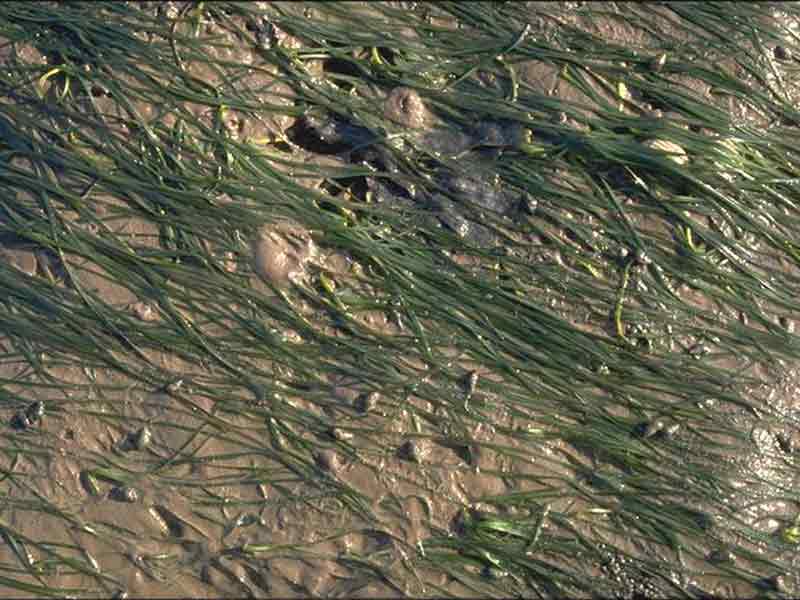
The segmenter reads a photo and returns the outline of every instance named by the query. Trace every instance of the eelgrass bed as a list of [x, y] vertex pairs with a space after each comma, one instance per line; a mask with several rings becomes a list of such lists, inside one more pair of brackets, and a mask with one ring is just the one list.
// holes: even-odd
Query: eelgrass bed
[[0, 305], [0, 415], [0, 589], [12, 596], [659, 597], [797, 595], [799, 523], [796, 297], [800, 291], [800, 157], [797, 150], [798, 6], [766, 3], [36, 3], [0, 2]]

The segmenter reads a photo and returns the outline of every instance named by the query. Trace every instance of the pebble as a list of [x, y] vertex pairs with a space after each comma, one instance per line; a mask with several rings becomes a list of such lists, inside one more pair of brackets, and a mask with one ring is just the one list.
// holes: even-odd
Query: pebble
[[398, 456], [403, 459], [411, 462], [420, 463], [424, 461], [427, 458], [431, 451], [431, 446], [429, 441], [424, 439], [417, 439], [404, 442], [398, 449]]
[[791, 59], [791, 53], [788, 49], [783, 46], [778, 45], [774, 49], [774, 55], [775, 59], [782, 61], [786, 61]]
[[118, 486], [111, 489], [109, 493], [109, 498], [113, 500], [121, 502], [134, 503], [139, 499], [139, 494], [136, 489], [126, 486]]
[[376, 408], [380, 399], [380, 396], [378, 392], [373, 391], [360, 395], [355, 402], [355, 408], [362, 413], [366, 413]]
[[314, 458], [317, 465], [322, 470], [335, 475], [340, 471], [343, 465], [343, 462], [340, 456], [334, 450], [326, 449], [317, 453]]
[[147, 322], [153, 321], [157, 319], [158, 315], [153, 309], [151, 305], [143, 302], [138, 302], [131, 305], [130, 309], [137, 318], [142, 321]]

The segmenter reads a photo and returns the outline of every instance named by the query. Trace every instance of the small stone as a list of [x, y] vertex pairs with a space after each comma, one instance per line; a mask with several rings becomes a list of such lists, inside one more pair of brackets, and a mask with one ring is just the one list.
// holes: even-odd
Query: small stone
[[481, 572], [481, 576], [487, 579], [494, 580], [503, 578], [508, 576], [508, 572], [502, 570], [494, 566], [485, 565]]
[[341, 470], [343, 463], [341, 458], [338, 453], [330, 449], [326, 449], [315, 454], [315, 462], [319, 468], [331, 474], [336, 475]]
[[780, 324], [788, 333], [793, 334], [795, 331], [795, 321], [784, 316], [779, 319]]
[[135, 316], [142, 321], [147, 322], [156, 320], [158, 315], [149, 304], [142, 302], [137, 302], [130, 307]]
[[647, 422], [643, 422], [636, 426], [633, 434], [645, 439], [668, 439], [672, 437], [680, 430], [680, 423], [668, 423], [663, 417], [659, 417]]
[[425, 439], [417, 439], [404, 442], [398, 449], [398, 455], [401, 459], [417, 463], [421, 463], [425, 461], [431, 452], [430, 442]]
[[709, 531], [716, 527], [718, 520], [714, 515], [704, 512], [697, 512], [694, 517], [694, 521], [701, 530], [705, 531]]
[[646, 439], [650, 438], [660, 433], [665, 428], [665, 423], [663, 419], [657, 418], [645, 424], [642, 434], [642, 436]]
[[131, 438], [132, 447], [137, 450], [142, 450], [148, 447], [152, 441], [152, 431], [146, 425], [134, 432]]
[[708, 555], [707, 560], [714, 564], [729, 564], [735, 562], [735, 557], [731, 551], [726, 548], [722, 548], [724, 549], [719, 549], [712, 552]]
[[166, 385], [164, 389], [168, 394], [175, 395], [179, 393], [183, 387], [184, 382], [183, 379], [179, 379]]
[[349, 440], [353, 438], [353, 434], [350, 432], [338, 427], [331, 427], [329, 430], [329, 434], [334, 440], [339, 441], [345, 441]]
[[362, 413], [367, 413], [376, 408], [380, 399], [380, 393], [373, 391], [359, 396], [358, 397], [355, 402], [355, 409]]
[[779, 45], [774, 48], [774, 55], [775, 59], [782, 61], [786, 61], [791, 59], [791, 51], [785, 47]]
[[700, 342], [691, 346], [687, 351], [689, 355], [696, 359], [698, 359], [708, 354], [709, 350], [707, 346], [701, 342]]
[[21, 412], [14, 415], [11, 420], [10, 424], [13, 429], [22, 430], [26, 430], [34, 425], [23, 412]]
[[28, 419], [34, 423], [39, 420], [43, 418], [45, 413], [45, 407], [44, 403], [40, 401], [37, 401], [30, 404], [25, 410], [25, 414]]
[[649, 104], [644, 107], [644, 114], [648, 117], [654, 119], [659, 119], [663, 118], [664, 114], [661, 109], [654, 108]]
[[757, 585], [763, 589], [772, 591], [783, 594], [788, 593], [788, 584], [786, 575], [782, 574], [777, 574], [760, 580]]
[[680, 429], [680, 423], [673, 423], [663, 428], [663, 435], [667, 438], [671, 438], [675, 436]]
[[133, 503], [139, 500], [139, 492], [134, 488], [126, 486], [116, 486], [110, 490], [109, 495], [110, 499], [120, 502]]
[[794, 442], [792, 436], [784, 432], [780, 432], [776, 434], [776, 440], [781, 450], [785, 453], [789, 454], [793, 452], [794, 448]]
[[148, 447], [152, 441], [152, 432], [149, 427], [143, 426], [137, 430], [129, 432], [118, 444], [118, 449], [125, 452], [132, 451], [140, 451]]
[[36, 425], [44, 416], [44, 403], [40, 401], [37, 401], [32, 403], [22, 411], [17, 412], [12, 418], [10, 424], [12, 428], [19, 430], [26, 430]]

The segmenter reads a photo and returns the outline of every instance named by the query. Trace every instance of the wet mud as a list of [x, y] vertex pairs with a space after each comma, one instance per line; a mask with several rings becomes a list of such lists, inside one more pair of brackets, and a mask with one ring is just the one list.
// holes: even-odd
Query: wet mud
[[[446, 548], [446, 539], [485, 535], [495, 516], [507, 514], [545, 535], [568, 536], [571, 530], [553, 515], [584, 515], [569, 526], [596, 543], [596, 552], [576, 547], [575, 560], [589, 577], [605, 583], [598, 595], [673, 598], [677, 592], [742, 597], [767, 589], [794, 593], [794, 576], [769, 572], [757, 584], [729, 584], [724, 567], [755, 559], [731, 554], [737, 520], [771, 537], [795, 519], [796, 506], [767, 492], [776, 485], [794, 489], [797, 434], [790, 426], [745, 409], [722, 408], [730, 431], [698, 432], [662, 388], [652, 392], [663, 408], [614, 397], [614, 416], [649, 453], [671, 443], [699, 456], [705, 444], [731, 447], [725, 468], [738, 491], [722, 517], [675, 485], [665, 497], [641, 502], [652, 511], [662, 502], [689, 505], [684, 524], [699, 542], [673, 570], [661, 545], [632, 541], [608, 515], [625, 502], [637, 502], [635, 488], [610, 448], [604, 455], [583, 439], [608, 422], [603, 410], [587, 407], [566, 436], [557, 405], [531, 410], [523, 392], [547, 394], [547, 386], [514, 373], [524, 385], [504, 387], [511, 374], [460, 352], [455, 339], [435, 340], [435, 353], [448, 359], [446, 372], [431, 368], [419, 323], [441, 316], [432, 297], [431, 314], [412, 314], [394, 299], [372, 294], [372, 302], [345, 319], [339, 303], [373, 291], [367, 275], [377, 262], [337, 248], [324, 233], [288, 220], [236, 224], [237, 235], [204, 240], [204, 252], [190, 251], [179, 222], [168, 223], [169, 201], [153, 221], [132, 215], [128, 203], [96, 193], [85, 196], [90, 209], [63, 219], [98, 245], [109, 239], [155, 264], [145, 276], [151, 296], [139, 298], [110, 262], [98, 265], [76, 253], [58, 254], [28, 239], [0, 236], [0, 274], [9, 283], [10, 310], [26, 311], [29, 331], [1, 332], [4, 431], [1, 563], [16, 566], [15, 578], [32, 586], [92, 590], [90, 597], [364, 597], [559, 594], [521, 581], [475, 555], [473, 581], [416, 567], [410, 557]], [[459, 241], [436, 275], [458, 280], [503, 283], [499, 262], [511, 259], [537, 265], [542, 279], [519, 284], [561, 321], [606, 340], [622, 334], [639, 348], [671, 359], [752, 376], [746, 394], [791, 419], [797, 418], [798, 369], [782, 362], [769, 368], [725, 351], [708, 328], [707, 311], [725, 325], [741, 319], [678, 278], [659, 272], [658, 252], [671, 253], [679, 244], [666, 221], [636, 210], [635, 193], [623, 198], [636, 228], [661, 242], [653, 259], [601, 236], [604, 215], [555, 208], [502, 178], [507, 155], [525, 153], [536, 136], [580, 136], [588, 109], [577, 109], [540, 127], [483, 117], [470, 124], [446, 122], [410, 87], [387, 89], [375, 103], [401, 136], [389, 144], [386, 133], [328, 110], [302, 111], [294, 89], [250, 45], [238, 40], [239, 49], [208, 49], [213, 58], [252, 67], [237, 80], [265, 110], [260, 118], [231, 109], [222, 115], [187, 100], [186, 110], [239, 142], [265, 148], [264, 159], [348, 223], [351, 205], [402, 230], [426, 250], [443, 239]], [[631, 272], [625, 311], [663, 311], [647, 290], [665, 279], [698, 314], [693, 321], [658, 330], [645, 318], [615, 324], [610, 316], [619, 281], [585, 274], [588, 255], [608, 273]], [[532, 59], [516, 72], [523, 85], [567, 104], [588, 101], [549, 65]], [[616, 42], [645, 47], [649, 42], [613, 21], [584, 21], [567, 13], [564, 23]], [[69, 345], [82, 338], [75, 333], [55, 349], [42, 341], [52, 319], [104, 349], [102, 355], [77, 360]], [[241, 24], [262, 47], [302, 47], [302, 42], [267, 21]], [[642, 135], [642, 146], [683, 168], [691, 159], [680, 146]], [[213, 68], [181, 56], [186, 73], [213, 86], [225, 85]], [[171, 128], [180, 120], [143, 101], [136, 102], [143, 121]], [[404, 177], [410, 155], [425, 156], [426, 185], [410, 185]], [[208, 214], [220, 218], [259, 205], [254, 199], [223, 201]], [[668, 112], [671, 108], [633, 89], [632, 106]], [[31, 518], [27, 502], [41, 496], [59, 510]], [[787, 331], [798, 315], [767, 306], [764, 311]], [[229, 331], [245, 332], [250, 345], [229, 356]], [[555, 26], [536, 17], [547, 9], [526, 3], [532, 21], [544, 36]], [[80, 293], [108, 309], [106, 323], [77, 301]], [[614, 367], [575, 358], [576, 368], [601, 376]], [[185, 5], [159, 2], [152, 8], [177, 21]], [[392, 350], [392, 370], [376, 367], [384, 356], [358, 339]], [[119, 109], [108, 96], [86, 101], [100, 113]], [[237, 41], [228, 29], [209, 23], [204, 35]], [[715, 410], [717, 400], [697, 394], [698, 410]], [[538, 560], [548, 549], [529, 540], [529, 558]], [[246, 301], [231, 301], [233, 282], [247, 289]], [[768, 557], [788, 569], [798, 566], [788, 554]], [[69, 559], [72, 570], [51, 567], [53, 556]], [[556, 356], [559, 349], [536, 349], [536, 361]], [[221, 160], [213, 149], [197, 150], [200, 160]], [[524, 503], [490, 503], [490, 499], [536, 498]], [[795, 278], [795, 266], [772, 265]], [[586, 290], [579, 299], [566, 293], [571, 287]], [[32, 199], [19, 200], [39, 217]], [[13, 296], [35, 298], [26, 305]]]

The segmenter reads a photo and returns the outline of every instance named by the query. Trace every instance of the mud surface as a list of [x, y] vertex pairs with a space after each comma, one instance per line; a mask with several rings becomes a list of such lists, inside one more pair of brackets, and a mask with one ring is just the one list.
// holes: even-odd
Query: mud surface
[[[579, 434], [593, 422], [576, 423], [574, 438], [549, 436], [553, 415], [511, 408], [498, 394], [508, 374], [450, 347], [446, 351], [457, 377], [435, 373], [414, 354], [394, 366], [395, 380], [375, 381], [371, 364], [382, 356], [359, 354], [360, 374], [335, 352], [360, 353], [344, 332], [369, 331], [387, 344], [421, 344], [397, 312], [376, 301], [343, 330], [307, 292], [309, 288], [367, 290], [367, 262], [319, 241], [320, 233], [288, 221], [260, 224], [250, 240], [206, 242], [206, 255], [183, 258], [215, 264], [215, 280], [195, 280], [189, 271], [163, 284], [199, 301], [169, 305], [159, 293], [140, 299], [105, 266], [10, 237], [0, 241], [3, 277], [28, 297], [64, 291], [61, 305], [12, 308], [30, 311], [31, 334], [1, 337], [5, 452], [0, 457], [3, 500], [2, 524], [23, 543], [0, 545], [0, 564], [38, 564], [36, 576], [20, 568], [19, 580], [64, 589], [95, 589], [97, 597], [123, 590], [132, 597], [374, 597], [532, 593], [499, 569], [474, 567], [485, 588], [474, 588], [445, 573], [415, 572], [409, 561], [432, 538], [457, 537], [494, 513], [484, 499], [520, 493], [543, 499], [525, 509], [509, 504], [508, 513], [536, 520], [546, 507], [552, 514], [609, 512], [619, 500], [597, 501], [619, 473], [608, 458], [584, 452]], [[503, 255], [509, 238], [515, 242], [513, 259], [542, 263], [570, 281], [579, 264], [546, 242], [549, 236], [576, 245], [591, 244], [597, 218], [578, 214], [573, 232], [547, 222], [548, 205], [495, 177], [504, 153], [517, 151], [537, 133], [516, 123], [485, 119], [467, 125], [436, 118], [414, 90], [394, 88], [378, 103], [410, 149], [423, 146], [435, 156], [426, 190], [405, 184], [402, 178], [350, 176], [349, 193], [393, 219], [402, 218], [424, 243], [435, 244], [438, 236], [459, 240], [471, 251], [451, 258], [477, 277], [486, 277], [481, 256]], [[246, 143], [289, 143], [293, 162], [304, 161], [308, 170], [280, 164], [280, 151], [264, 150], [266, 159], [312, 192], [343, 199], [341, 169], [369, 167], [382, 173], [402, 173], [397, 154], [372, 144], [374, 132], [331, 112], [295, 116], [279, 109], [258, 119], [229, 110], [222, 119], [231, 136]], [[646, 573], [618, 550], [661, 564], [658, 547], [629, 542], [610, 525], [588, 518], [574, 527], [610, 550], [600, 562], [575, 551], [588, 576], [612, 582], [610, 593], [625, 597], [671, 597], [675, 588], [739, 597], [759, 591], [752, 586], [730, 587], [723, 575], [726, 561], [744, 561], [709, 543], [707, 556], [687, 555], [680, 569]], [[769, 486], [797, 487], [785, 466], [796, 462], [796, 431], [746, 411], [730, 409], [730, 431], [751, 433], [756, 445], [745, 454], [730, 454], [730, 469], [741, 476], [740, 496], [731, 498], [729, 516], [771, 535], [795, 516], [792, 501], [759, 503], [760, 493]], [[755, 365], [746, 357], [728, 355], [703, 336], [649, 330], [646, 322], [631, 324], [625, 334], [666, 353], [707, 355], [720, 368], [753, 376], [749, 393], [794, 420], [797, 416], [798, 371], [790, 364]], [[119, 200], [88, 194], [93, 223], [73, 213], [63, 219], [89, 236], [114, 237], [141, 254], [163, 247], [165, 225], [131, 216]], [[94, 340], [111, 340], [105, 351], [114, 358], [133, 351], [152, 372], [174, 374], [170, 380], [152, 375], [148, 385], [99, 359], [89, 365], [72, 363], [69, 348], [45, 348], [36, 341], [36, 319], [51, 319]], [[239, 50], [208, 48], [209, 56], [252, 67], [236, 83], [253, 91], [253, 103], [294, 108], [293, 93], [250, 46], [209, 22], [205, 33], [239, 45]], [[607, 310], [596, 310], [592, 297], [577, 301], [556, 284], [536, 291], [554, 314], [583, 331], [612, 336]], [[519, 4], [539, 36], [556, 35], [557, 26], [574, 26], [619, 44], [645, 48], [652, 42], [610, 20], [585, 21], [567, 14], [559, 25], [541, 19], [538, 3]], [[532, 60], [516, 69], [521, 83], [561, 101], [589, 103], [547, 63]], [[702, 443], [667, 409], [664, 416], [651, 415], [630, 432], [649, 445]], [[196, 329], [215, 342], [216, 364], [168, 346], [136, 351], [138, 335], [191, 336]], [[67, 292], [79, 289], [116, 310], [117, 321], [107, 324], [74, 305]], [[674, 282], [679, 297], [729, 324], [741, 316], [711, 305], [701, 292]], [[252, 330], [253, 355], [226, 356], [225, 337], [232, 327]], [[654, 270], [639, 256], [630, 302], [646, 304]], [[173, 127], [174, 117], [141, 100], [134, 105], [145, 122]], [[263, 44], [301, 44], [282, 31], [250, 24]], [[633, 224], [674, 245], [662, 221], [636, 213]], [[61, 512], [31, 519], [25, 503], [32, 495], [45, 497]], [[228, 304], [225, 288], [234, 279], [252, 290], [251, 305]], [[186, 71], [213, 86], [225, 86], [215, 70], [187, 60]], [[641, 144], [685, 166], [686, 152], [654, 139]], [[582, 108], [552, 118], [563, 131], [580, 132]], [[50, 570], [47, 557], [54, 552], [74, 560], [72, 572]], [[670, 113], [632, 90], [631, 106]], [[691, 516], [700, 531], [709, 528], [701, 502]], [[246, 363], [247, 380], [224, 369], [226, 362]], [[722, 431], [702, 442], [743, 445]], [[321, 334], [343, 337], [340, 348], [321, 347]], [[183, 5], [161, 2], [154, 7], [168, 18]], [[769, 309], [788, 328], [800, 315]], [[19, 204], [40, 215], [36, 201], [20, 193]], [[535, 233], [519, 234], [519, 224], [540, 219]], [[186, 104], [211, 126], [217, 115]], [[218, 306], [201, 292], [219, 284]], [[772, 557], [796, 572], [797, 557]], [[295, 373], [282, 357], [289, 355], [307, 371]], [[285, 320], [285, 297], [300, 317]], [[218, 211], [235, 210], [237, 201], [222, 199]], [[610, 265], [619, 248], [599, 249]], [[102, 96], [96, 103], [112, 112], [119, 107]], [[618, 416], [635, 420], [641, 411], [620, 409]], [[545, 519], [544, 530], [554, 534], [563, 526]], [[471, 410], [488, 417], [482, 422], [464, 418]], [[759, 122], [733, 103], [725, 108]], [[789, 576], [780, 585], [795, 591], [796, 582]], [[778, 265], [789, 276], [797, 276], [794, 266]], [[35, 55], [35, 48], [19, 47], [14, 52]], [[717, 540], [732, 530], [723, 524]]]

